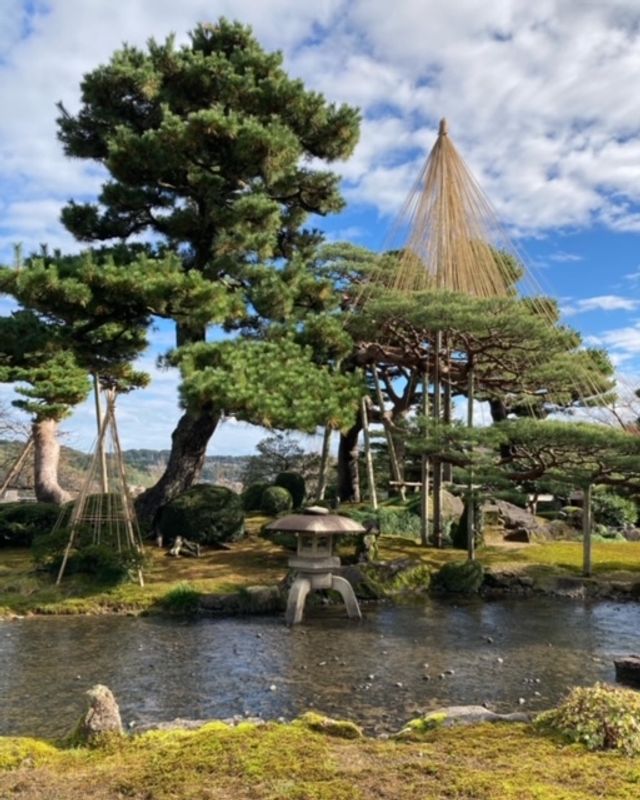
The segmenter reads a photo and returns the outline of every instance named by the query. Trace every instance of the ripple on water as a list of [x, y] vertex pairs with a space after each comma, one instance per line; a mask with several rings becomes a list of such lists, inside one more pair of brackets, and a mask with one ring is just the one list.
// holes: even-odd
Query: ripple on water
[[428, 600], [423, 606], [368, 608], [363, 623], [354, 623], [341, 617], [339, 609], [318, 609], [301, 625], [289, 631], [277, 617], [180, 622], [148, 618], [94, 617], [33, 618], [0, 624], [0, 733], [53, 736], [66, 732], [82, 710], [82, 693], [94, 683], [104, 683], [114, 690], [126, 721], [150, 722], [176, 718], [222, 718], [240, 714], [291, 718], [311, 708], [358, 721], [370, 731], [392, 730], [422, 711], [451, 703], [488, 705], [497, 711], [514, 710], [523, 697], [525, 709], [537, 710], [554, 704], [571, 685], [614, 679], [613, 656], [640, 651], [640, 604], [585, 603], [547, 598], [514, 599], [486, 602], [475, 599], [459, 602]]

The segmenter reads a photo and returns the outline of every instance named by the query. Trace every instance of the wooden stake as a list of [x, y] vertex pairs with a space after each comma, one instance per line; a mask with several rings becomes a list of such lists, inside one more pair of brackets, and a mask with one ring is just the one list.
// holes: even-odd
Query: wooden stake
[[[467, 552], [469, 560], [475, 560], [475, 531], [473, 481], [473, 466], [470, 464], [467, 497]], [[467, 418], [467, 425], [469, 429], [473, 429], [474, 375], [473, 364], [470, 357], [468, 365], [468, 382], [467, 397], [468, 401]]]
[[331, 438], [333, 432], [331, 428], [327, 425], [324, 430], [322, 449], [318, 480], [318, 487], [317, 496], [318, 500], [323, 500], [325, 497], [328, 479], [328, 468], [330, 453]]
[[[429, 461], [427, 455], [423, 453], [421, 461], [421, 503], [420, 507], [421, 525], [421, 545], [425, 547], [429, 545], [428, 537], [429, 515], [428, 511], [429, 505]], [[425, 370], [423, 376], [423, 391], [422, 414], [427, 422], [429, 413], [429, 389], [428, 366], [425, 366]]]
[[[441, 548], [443, 543], [442, 508], [442, 463], [435, 457], [432, 461], [433, 473], [433, 535], [435, 547]], [[441, 388], [440, 365], [440, 352], [442, 344], [442, 331], [436, 331], [435, 336], [434, 355], [433, 408], [433, 417], [438, 425], [441, 421]]]
[[590, 577], [592, 573], [592, 484], [590, 483], [583, 489], [583, 573], [585, 577]]
[[361, 410], [365, 450], [365, 456], [370, 498], [374, 510], [377, 510], [378, 506], [374, 472], [369, 431], [369, 426], [366, 397], [363, 397], [361, 401]]
[[[99, 437], [98, 452], [101, 474], [102, 492], [106, 495], [109, 491], [106, 457], [104, 446], [104, 436], [101, 440]], [[93, 380], [94, 398], [96, 417], [98, 433], [100, 433], [102, 420], [102, 414], [100, 396], [100, 390], [99, 377], [93, 373]]]
[[0, 499], [2, 499], [14, 478], [20, 474], [29, 455], [33, 449], [34, 445], [33, 437], [29, 436], [19, 455], [9, 470], [0, 488]]

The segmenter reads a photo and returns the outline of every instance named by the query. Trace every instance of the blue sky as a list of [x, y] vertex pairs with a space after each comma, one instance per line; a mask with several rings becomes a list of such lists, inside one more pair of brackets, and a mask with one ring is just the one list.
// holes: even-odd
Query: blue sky
[[[333, 165], [342, 176], [347, 210], [322, 224], [330, 239], [345, 239], [375, 248], [380, 247], [435, 138], [439, 118], [446, 115], [453, 138], [544, 290], [560, 299], [567, 321], [582, 331], [588, 342], [609, 347], [625, 386], [640, 385], [640, 129], [636, 91], [640, 77], [640, 4], [635, 0], [610, 0], [606, 3], [571, 0], [496, 0], [482, 4], [472, 0], [395, 0], [319, 0], [312, 4], [293, 0], [165, 0], [1, 0], [0, 19], [0, 260], [10, 260], [13, 242], [22, 241], [27, 251], [43, 242], [69, 251], [79, 249], [58, 222], [60, 207], [70, 198], [92, 198], [103, 177], [96, 167], [64, 158], [55, 136], [55, 101], [77, 109], [79, 81], [84, 73], [105, 60], [124, 41], [142, 46], [149, 36], [161, 38], [174, 31], [180, 40], [196, 23], [223, 15], [250, 23], [266, 48], [283, 50], [287, 69], [332, 100], [359, 105], [363, 113], [361, 140], [351, 160]], [[152, 387], [122, 400], [120, 414], [123, 437], [127, 447], [168, 447], [170, 431], [178, 416], [175, 374], [158, 372], [154, 358], [171, 343], [171, 331], [161, 325], [143, 362], [153, 375]], [[215, 435], [210, 450], [222, 453], [249, 452], [265, 432], [227, 421]], [[88, 448], [94, 433], [91, 407], [85, 404], [66, 424], [69, 443]], [[11, 387], [0, 387], [0, 398], [11, 399]], [[0, 298], [0, 313], [8, 313], [9, 302]]]

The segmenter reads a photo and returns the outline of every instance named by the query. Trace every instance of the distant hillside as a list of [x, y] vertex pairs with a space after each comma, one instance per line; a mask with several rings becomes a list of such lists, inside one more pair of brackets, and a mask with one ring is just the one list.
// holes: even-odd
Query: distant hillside
[[[128, 480], [131, 486], [152, 486], [161, 475], [169, 455], [169, 450], [132, 449], [124, 452]], [[238, 488], [237, 484], [241, 483], [241, 476], [249, 456], [206, 456], [202, 477], [202, 482], [221, 483]], [[65, 488], [71, 491], [79, 491], [89, 462], [90, 456], [75, 449], [63, 446], [61, 450], [60, 481]], [[0, 440], [0, 483], [21, 451], [23, 444], [18, 442]], [[15, 488], [32, 489], [33, 461], [32, 457], [26, 463]]]

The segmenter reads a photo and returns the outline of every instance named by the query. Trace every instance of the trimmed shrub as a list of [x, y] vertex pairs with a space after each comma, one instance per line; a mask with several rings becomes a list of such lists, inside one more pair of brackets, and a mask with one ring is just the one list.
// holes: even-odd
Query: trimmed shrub
[[14, 502], [0, 505], [0, 547], [29, 547], [37, 536], [49, 534], [54, 526], [61, 512], [61, 508], [55, 504], [35, 502], [35, 503]]
[[262, 496], [265, 490], [271, 485], [266, 482], [258, 482], [248, 486], [241, 496], [242, 501], [242, 505], [245, 511], [258, 511], [262, 510]]
[[484, 577], [484, 570], [481, 564], [477, 561], [468, 561], [450, 562], [442, 566], [435, 576], [433, 581], [436, 588], [445, 592], [471, 594], [478, 592], [483, 581]]
[[226, 487], [207, 484], [197, 484], [164, 506], [159, 513], [158, 528], [166, 541], [171, 541], [180, 536], [204, 545], [215, 545], [237, 540], [244, 535], [244, 513], [240, 496]]
[[[95, 577], [97, 582], [107, 584], [118, 583], [130, 577], [143, 565], [143, 555], [135, 551], [118, 552], [109, 544], [91, 544], [91, 531], [79, 531], [76, 536], [74, 546], [66, 565], [65, 574], [85, 574]], [[37, 565], [55, 574], [59, 570], [69, 538], [69, 529], [61, 528], [57, 532], [36, 538], [32, 547], [32, 554]]]
[[291, 494], [286, 488], [278, 486], [271, 486], [266, 489], [262, 496], [262, 511], [270, 516], [274, 516], [291, 510], [293, 506], [293, 500]]
[[593, 517], [595, 522], [611, 527], [621, 527], [635, 523], [638, 516], [638, 511], [635, 503], [629, 499], [613, 493], [605, 491], [597, 491], [593, 493], [592, 504]]
[[569, 741], [582, 743], [590, 750], [618, 750], [630, 756], [640, 755], [640, 694], [633, 690], [614, 687], [599, 683], [592, 687], [577, 687], [571, 690], [567, 698], [556, 708], [543, 713], [536, 718], [535, 723], [541, 730], [558, 735]]
[[275, 485], [284, 488], [290, 493], [293, 504], [293, 508], [300, 508], [304, 503], [306, 496], [306, 483], [304, 477], [298, 473], [294, 472], [280, 472], [275, 479]]

